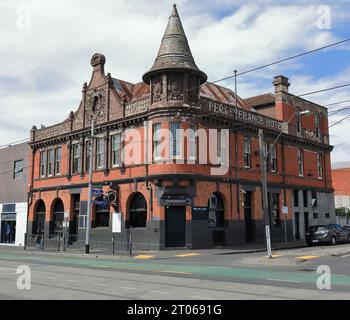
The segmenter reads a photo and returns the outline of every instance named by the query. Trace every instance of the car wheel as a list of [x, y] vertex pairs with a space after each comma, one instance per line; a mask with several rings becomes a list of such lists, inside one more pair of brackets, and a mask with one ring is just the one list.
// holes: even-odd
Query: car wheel
[[331, 241], [331, 245], [336, 245], [336, 241], [337, 243], [335, 236], [332, 236]]

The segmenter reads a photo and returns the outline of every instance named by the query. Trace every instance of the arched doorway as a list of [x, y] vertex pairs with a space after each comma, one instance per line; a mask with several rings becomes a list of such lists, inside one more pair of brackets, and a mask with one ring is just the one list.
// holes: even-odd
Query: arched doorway
[[53, 218], [52, 225], [50, 233], [53, 235], [56, 235], [62, 232], [64, 216], [64, 207], [63, 203], [61, 199], [56, 199], [54, 203], [53, 210]]
[[44, 233], [45, 231], [45, 222], [46, 208], [45, 204], [43, 200], [38, 200], [38, 201], [35, 207], [35, 213], [32, 228], [32, 234]]
[[221, 195], [217, 192], [214, 192], [210, 197], [208, 201], [208, 223], [209, 227], [213, 228], [213, 234], [212, 232], [214, 246], [220, 246], [224, 245], [225, 241], [224, 222], [224, 214], [225, 210], [224, 206], [224, 202]]
[[129, 208], [129, 215], [128, 213], [129, 221], [129, 226], [133, 228], [144, 228], [146, 227], [147, 215], [147, 205], [145, 197], [141, 194], [142, 193], [136, 192], [132, 197], [130, 201]]

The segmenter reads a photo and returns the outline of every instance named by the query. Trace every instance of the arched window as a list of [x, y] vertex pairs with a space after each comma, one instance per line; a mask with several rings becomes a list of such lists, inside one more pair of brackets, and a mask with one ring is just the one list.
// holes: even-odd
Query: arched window
[[53, 216], [52, 229], [52, 233], [55, 234], [62, 231], [63, 222], [64, 216], [64, 207], [63, 203], [61, 199], [57, 199], [55, 202], [53, 210]]
[[110, 214], [109, 207], [106, 203], [105, 205], [96, 205], [95, 210], [95, 227], [107, 227], [109, 226]]
[[44, 233], [45, 225], [45, 220], [46, 208], [45, 204], [43, 200], [39, 200], [39, 201], [36, 206], [35, 213], [35, 217], [33, 222], [32, 231], [33, 234], [42, 233]]
[[210, 227], [223, 227], [224, 225], [224, 203], [219, 193], [215, 192], [210, 197], [208, 203], [208, 213], [209, 211], [208, 222]]
[[140, 193], [136, 193], [132, 198], [130, 202], [129, 211], [129, 223], [130, 227], [137, 228], [142, 228], [146, 227], [147, 213], [147, 206], [145, 197]]

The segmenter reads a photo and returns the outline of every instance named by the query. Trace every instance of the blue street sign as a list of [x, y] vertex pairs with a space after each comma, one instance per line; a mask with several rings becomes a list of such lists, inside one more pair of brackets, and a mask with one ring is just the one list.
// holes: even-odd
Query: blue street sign
[[93, 196], [94, 195], [102, 195], [103, 194], [103, 190], [101, 189], [92, 189]]
[[107, 204], [105, 201], [101, 201], [93, 200], [93, 203], [97, 205], [104, 206]]

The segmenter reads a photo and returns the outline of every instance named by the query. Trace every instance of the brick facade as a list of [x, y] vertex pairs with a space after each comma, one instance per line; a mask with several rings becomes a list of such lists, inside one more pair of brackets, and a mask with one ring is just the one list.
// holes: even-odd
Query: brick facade
[[[264, 240], [264, 233], [261, 201], [258, 129], [263, 129], [266, 142], [272, 145], [282, 129], [286, 132], [278, 138], [276, 150], [277, 168], [275, 172], [268, 171], [268, 189], [271, 202], [271, 221], [273, 241], [284, 239], [285, 229], [290, 240], [303, 236], [304, 218], [307, 209], [310, 224], [314, 221], [313, 212], [318, 211], [319, 221], [323, 221], [325, 213], [334, 216], [333, 192], [330, 170], [330, 152], [327, 109], [288, 93], [288, 86], [280, 85], [289, 80], [281, 76], [274, 79], [275, 93], [262, 109], [259, 99], [244, 100], [237, 96], [231, 90], [205, 81], [207, 76], [195, 66], [195, 62], [184, 64], [181, 59], [193, 59], [187, 43], [184, 47], [187, 56], [165, 53], [161, 57], [168, 55], [172, 63], [159, 63], [159, 55], [152, 69], [144, 75], [144, 82], [133, 84], [113, 78], [104, 72], [105, 56], [96, 53], [91, 60], [93, 71], [91, 80], [83, 85], [81, 102], [77, 111], [71, 113], [65, 121], [50, 127], [38, 129], [34, 126], [31, 132], [32, 164], [33, 168], [30, 185], [29, 218], [29, 234], [36, 225], [38, 201], [45, 204], [45, 233], [51, 233], [56, 201], [60, 199], [70, 222], [86, 214], [86, 204], [88, 197], [87, 142], [90, 138], [90, 119], [93, 114], [96, 120], [95, 136], [102, 139], [100, 147], [94, 142], [94, 166], [93, 183], [109, 192], [111, 182], [117, 184], [118, 208], [123, 218], [122, 234], [126, 233], [135, 216], [131, 218], [134, 195], [141, 192], [146, 202], [147, 219], [145, 226], [133, 228], [134, 241], [139, 249], [163, 249], [169, 246], [186, 246], [190, 249]], [[192, 124], [208, 133], [210, 129], [229, 129], [228, 143], [225, 147], [228, 157], [228, 170], [219, 176], [211, 173], [218, 166], [212, 163], [202, 164], [197, 160], [193, 163], [187, 161], [189, 140], [185, 138], [181, 147], [183, 163], [158, 163], [154, 157], [154, 133], [151, 125], [159, 123], [162, 129], [169, 129], [173, 122], [179, 123], [182, 129], [187, 130]], [[137, 130], [139, 138], [122, 142], [122, 146], [129, 146], [133, 157], [147, 154], [150, 162], [113, 166], [113, 136], [130, 128]], [[322, 209], [309, 204], [305, 207], [294, 203], [295, 190], [304, 190], [311, 198], [313, 190], [318, 198], [328, 198]], [[112, 236], [111, 218], [106, 225], [97, 226], [100, 212], [93, 204], [92, 225], [92, 235], [108, 239]], [[160, 50], [168, 50], [177, 46], [165, 46], [164, 41], [170, 41], [167, 32], [176, 25], [180, 37], [186, 39], [176, 9], [173, 10]], [[48, 178], [48, 150], [60, 147], [59, 172]], [[250, 168], [244, 167], [244, 138], [250, 138]], [[207, 207], [212, 195], [217, 208], [211, 207], [201, 215], [193, 213], [193, 207]], [[301, 129], [298, 133], [294, 114], [298, 111], [310, 110], [311, 114], [301, 116]], [[69, 229], [84, 239], [85, 229], [83, 225]], [[303, 174], [299, 176], [298, 155], [299, 148], [303, 154]], [[40, 152], [46, 152], [45, 172], [41, 172]], [[98, 148], [103, 149], [104, 159], [102, 166], [98, 168]], [[197, 138], [195, 145], [199, 148], [206, 144], [209, 151], [212, 145]], [[208, 226], [208, 217], [215, 211], [215, 225]], [[169, 152], [169, 141], [166, 141], [162, 156], [166, 157]], [[79, 213], [73, 207], [73, 203], [79, 197]], [[315, 127], [315, 115], [321, 118], [319, 128]], [[287, 217], [282, 214], [282, 205], [289, 208]], [[57, 160], [54, 155], [53, 166], [54, 172]], [[320, 173], [318, 157], [322, 160]], [[218, 223], [222, 214], [223, 224]], [[295, 213], [304, 217], [296, 218]]]

